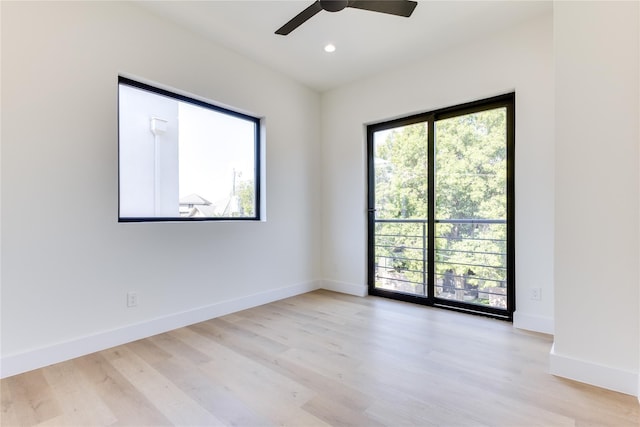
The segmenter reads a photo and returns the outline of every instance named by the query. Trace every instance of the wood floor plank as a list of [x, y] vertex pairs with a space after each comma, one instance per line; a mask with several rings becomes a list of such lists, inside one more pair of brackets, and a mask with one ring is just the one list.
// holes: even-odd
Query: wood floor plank
[[180, 331], [174, 331], [173, 334], [190, 343], [199, 350], [211, 355], [211, 360], [199, 366], [200, 370], [215, 383], [223, 386], [239, 399], [269, 421], [269, 425], [316, 426], [326, 426], [326, 422], [299, 408], [316, 394], [310, 389], [271, 368], [273, 365], [261, 363], [239, 354], [227, 347], [236, 339], [240, 341], [246, 340], [246, 335], [242, 333], [235, 337], [228, 337], [225, 345], [219, 344], [192, 330], [186, 328]]
[[309, 368], [306, 362], [297, 363], [293, 361], [278, 357], [274, 362], [276, 370], [284, 375], [286, 375], [313, 390], [319, 395], [328, 395], [340, 402], [345, 406], [361, 412], [367, 409], [374, 399], [370, 397], [369, 393], [346, 384], [332, 378], [324, 373], [319, 373]]
[[213, 426], [224, 426], [223, 422], [200, 406], [191, 398], [132, 351], [125, 347], [120, 350], [122, 356], [109, 361], [129, 382], [148, 398], [155, 408], [175, 425], [196, 426], [200, 425]]
[[196, 347], [188, 344], [178, 339], [171, 334], [173, 333], [165, 333], [147, 339], [158, 348], [169, 354], [178, 354], [183, 358], [187, 359], [192, 363], [197, 365], [211, 361], [211, 356], [201, 351]]
[[0, 410], [0, 425], [20, 425], [17, 415], [17, 410], [16, 406], [21, 402], [15, 397], [14, 397], [9, 385], [11, 379], [5, 379], [0, 381], [0, 399], [1, 403]]
[[240, 355], [227, 347], [198, 334], [186, 328], [181, 329], [172, 333], [195, 346], [201, 351], [206, 352], [210, 355], [210, 359], [207, 363], [200, 366], [201, 370], [207, 373], [221, 383], [232, 389], [238, 384], [243, 388], [251, 389], [251, 393], [261, 390], [265, 394], [299, 407], [316, 394], [300, 382], [278, 372], [272, 364], [265, 364], [247, 357]]
[[364, 412], [349, 407], [332, 396], [324, 395], [316, 397], [305, 404], [303, 409], [322, 419], [331, 426], [356, 426], [379, 427], [384, 425], [368, 415]]
[[43, 369], [43, 373], [56, 398], [61, 410], [62, 418], [51, 419], [50, 424], [64, 425], [66, 418], [63, 414], [73, 414], [73, 421], [79, 425], [110, 425], [117, 422], [117, 418], [100, 397], [92, 386], [78, 370], [73, 360], [49, 366]]
[[171, 421], [165, 417], [150, 403], [149, 398], [137, 389], [118, 372], [101, 353], [96, 353], [76, 359], [74, 362], [92, 385], [100, 397], [115, 415], [118, 421], [113, 425], [172, 425]]
[[226, 322], [223, 318], [215, 319], [188, 327], [198, 333], [216, 341], [225, 346], [232, 349], [239, 354], [258, 361], [265, 361], [269, 364], [274, 356], [286, 351], [289, 347], [271, 339], [240, 328], [235, 323]]
[[56, 417], [61, 414], [58, 404], [53, 395], [50, 387], [45, 378], [42, 370], [35, 370], [21, 375], [12, 377], [6, 380], [12, 397], [12, 406], [19, 425], [30, 426], [35, 425]]
[[298, 384], [288, 384], [277, 383], [278, 379], [268, 373], [268, 369], [262, 368], [255, 370], [230, 370], [214, 362], [210, 362], [201, 368], [206, 375], [214, 381], [223, 385], [243, 402], [269, 421], [269, 425], [294, 426], [302, 425], [327, 426], [325, 422], [300, 408], [300, 406], [305, 404], [313, 394], [306, 391], [300, 391], [303, 387]]
[[377, 420], [387, 426], [419, 426], [423, 427], [438, 426], [444, 426], [451, 427], [455, 426], [476, 427], [488, 427], [493, 425], [490, 420], [482, 420], [480, 415], [465, 413], [455, 409], [451, 409], [440, 404], [439, 401], [430, 401], [425, 397], [419, 398], [408, 398], [404, 397], [400, 400], [386, 394], [380, 399], [373, 402], [366, 412], [369, 416]]
[[2, 426], [158, 426], [162, 425], [293, 426], [396, 426], [599, 427], [639, 427], [640, 409], [637, 398], [548, 375], [548, 359], [553, 337], [518, 330], [506, 322], [373, 297], [362, 298], [325, 291], [316, 291], [211, 320], [34, 371], [1, 380], [2, 401], [0, 422]]
[[182, 359], [179, 355], [157, 363], [154, 367], [203, 408], [214, 415], [226, 425], [233, 426], [266, 426], [270, 424], [267, 419], [259, 414], [254, 408], [242, 401], [223, 385], [210, 380], [197, 366], [191, 364], [187, 359]]
[[161, 361], [167, 360], [173, 356], [171, 354], [163, 350], [148, 339], [143, 339], [127, 344], [127, 347], [131, 349], [146, 361], [151, 364], [158, 363]]

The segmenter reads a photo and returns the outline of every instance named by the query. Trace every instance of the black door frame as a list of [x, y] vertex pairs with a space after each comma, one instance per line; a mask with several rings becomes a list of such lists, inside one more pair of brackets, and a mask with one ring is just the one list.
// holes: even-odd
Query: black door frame
[[[511, 321], [515, 310], [515, 155], [515, 93], [511, 92], [503, 95], [383, 122], [367, 125], [368, 220], [368, 250], [368, 294], [378, 296], [486, 316]], [[502, 107], [506, 107], [507, 141], [507, 187], [506, 191], [507, 203], [507, 261], [507, 283], [506, 310], [435, 297], [435, 184], [435, 131], [435, 122], [439, 120]], [[428, 231], [427, 280], [425, 284], [427, 291], [425, 296], [396, 292], [375, 287], [375, 174], [373, 137], [376, 132], [421, 122], [428, 122]]]

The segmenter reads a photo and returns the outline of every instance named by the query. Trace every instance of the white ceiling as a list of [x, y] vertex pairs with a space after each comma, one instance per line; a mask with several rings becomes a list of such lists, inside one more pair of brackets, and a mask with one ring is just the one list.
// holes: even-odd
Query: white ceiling
[[[350, 8], [334, 13], [322, 11], [287, 36], [275, 35], [274, 31], [314, 2], [311, 0], [292, 0], [282, 1], [260, 0], [253, 1], [237, 0], [233, 1], [141, 1], [137, 3], [151, 12], [160, 15], [203, 35], [220, 45], [282, 72], [318, 91], [324, 91], [387, 69], [409, 64], [434, 53], [521, 23], [552, 11], [552, 1], [458, 1], [454, 0], [440, 1], [420, 0], [411, 18], [406, 18]], [[338, 49], [330, 55], [322, 49], [326, 43], [334, 43]]]

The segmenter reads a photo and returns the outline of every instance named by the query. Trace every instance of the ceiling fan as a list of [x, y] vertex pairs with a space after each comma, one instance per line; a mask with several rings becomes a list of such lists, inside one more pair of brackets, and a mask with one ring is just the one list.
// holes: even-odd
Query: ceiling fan
[[319, 12], [323, 10], [331, 12], [338, 12], [348, 7], [353, 8], [396, 15], [398, 16], [409, 17], [417, 5], [417, 1], [403, 0], [317, 0], [276, 31], [275, 33], [281, 35], [287, 35]]

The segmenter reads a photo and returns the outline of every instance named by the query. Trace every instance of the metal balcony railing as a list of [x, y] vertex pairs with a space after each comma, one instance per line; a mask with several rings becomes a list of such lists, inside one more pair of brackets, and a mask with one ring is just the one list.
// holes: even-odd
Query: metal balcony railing
[[[506, 309], [506, 278], [507, 270], [506, 241], [506, 221], [499, 219], [440, 219], [435, 221], [435, 235], [434, 292], [436, 298], [461, 301], [473, 304], [478, 304], [497, 308]], [[375, 287], [417, 295], [427, 296], [428, 266], [428, 221], [424, 219], [375, 219]]]

